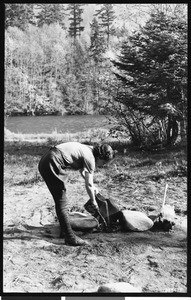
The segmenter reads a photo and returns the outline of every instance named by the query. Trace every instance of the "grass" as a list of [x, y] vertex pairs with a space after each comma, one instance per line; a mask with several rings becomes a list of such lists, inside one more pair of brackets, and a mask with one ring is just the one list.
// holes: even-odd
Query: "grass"
[[[25, 175], [36, 167], [41, 156], [50, 146], [64, 142], [72, 141], [76, 141], [89, 144], [93, 144], [102, 142], [110, 144], [114, 149], [117, 149], [120, 156], [120, 160], [116, 160], [114, 164], [118, 174], [124, 173], [125, 175], [124, 168], [139, 168], [155, 166], [157, 176], [160, 172], [164, 172], [165, 166], [171, 165], [170, 171], [173, 176], [173, 169], [175, 175], [186, 175], [187, 167], [186, 148], [176, 147], [169, 150], [164, 150], [161, 152], [156, 152], [150, 153], [143, 151], [136, 151], [131, 145], [127, 139], [119, 140], [109, 137], [107, 130], [96, 129], [83, 132], [72, 134], [60, 134], [55, 131], [51, 134], [29, 134], [13, 133], [5, 129], [4, 158], [5, 166], [20, 166], [20, 168]], [[35, 172], [34, 178], [36, 182], [39, 178]], [[23, 182], [27, 182], [24, 179], [23, 177]], [[29, 180], [32, 181], [31, 177]]]
[[107, 139], [108, 135], [108, 130], [106, 129], [91, 129], [87, 131], [83, 132], [75, 133], [60, 133], [55, 129], [52, 133], [48, 134], [46, 133], [30, 134], [14, 133], [10, 131], [6, 128], [4, 133], [5, 139], [5, 141], [10, 142], [8, 141], [23, 142], [38, 143], [57, 144], [62, 142], [75, 141], [85, 141], [90, 143], [93, 141], [98, 141]]

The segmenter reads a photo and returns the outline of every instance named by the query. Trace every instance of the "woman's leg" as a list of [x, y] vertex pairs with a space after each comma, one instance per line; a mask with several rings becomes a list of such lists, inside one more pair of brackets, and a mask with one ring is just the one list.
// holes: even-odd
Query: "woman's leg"
[[61, 231], [61, 235], [64, 235], [65, 240], [67, 244], [72, 245], [81, 245], [88, 244], [86, 241], [76, 236], [70, 224], [68, 212], [68, 204], [66, 194], [66, 190], [52, 190], [50, 191], [53, 196], [55, 203], [56, 214], [57, 214], [60, 225]]

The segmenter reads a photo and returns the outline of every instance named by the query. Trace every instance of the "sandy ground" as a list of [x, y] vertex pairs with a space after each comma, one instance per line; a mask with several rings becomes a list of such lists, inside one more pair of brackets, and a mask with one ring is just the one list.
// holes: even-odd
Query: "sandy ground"
[[[187, 293], [187, 242], [186, 219], [186, 177], [176, 177], [168, 180], [171, 203], [175, 205], [176, 211], [176, 225], [171, 232], [155, 232], [151, 231], [139, 232], [91, 233], [78, 232], [77, 234], [91, 242], [93, 247], [76, 247], [66, 246], [63, 240], [58, 238], [59, 228], [55, 215], [53, 201], [44, 183], [40, 181], [35, 184], [19, 185], [5, 184], [4, 189], [4, 242], [3, 246], [4, 260], [3, 282], [4, 292], [56, 292], [64, 294], [70, 292], [95, 292], [100, 285], [110, 282], [127, 282], [142, 289], [143, 293], [147, 292], [156, 293]], [[155, 200], [163, 197], [164, 181], [154, 181], [148, 180], [143, 182], [132, 179], [116, 177], [116, 182], [107, 183], [107, 188], [100, 191], [104, 196], [112, 196], [122, 209], [124, 207], [144, 211], [148, 213], [155, 209], [159, 209], [159, 204]], [[75, 208], [75, 204], [82, 207], [88, 199], [83, 184], [76, 189], [71, 180], [68, 184], [68, 194], [71, 199], [71, 207]]]

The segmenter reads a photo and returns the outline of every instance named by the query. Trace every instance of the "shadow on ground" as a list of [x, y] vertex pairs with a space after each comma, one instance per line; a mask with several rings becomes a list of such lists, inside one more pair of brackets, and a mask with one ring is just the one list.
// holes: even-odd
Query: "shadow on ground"
[[[155, 231], [154, 232], [150, 230], [142, 232], [117, 232], [113, 233], [99, 232], [82, 232], [80, 231], [76, 232], [77, 235], [85, 239], [90, 240], [92, 244], [96, 243], [107, 243], [113, 242], [123, 244], [127, 246], [132, 244], [143, 245], [149, 245], [153, 247], [157, 247], [162, 249], [166, 247], [186, 247], [186, 239], [187, 237], [185, 232], [179, 228], [175, 228], [175, 229], [169, 232]], [[18, 226], [17, 228], [12, 225], [5, 229], [4, 234], [4, 240], [13, 240], [17, 239], [24, 240], [30, 240], [35, 239], [44, 240], [47, 242], [58, 245], [65, 245], [64, 239], [59, 238], [59, 226], [54, 224], [49, 224], [42, 226], [38, 226], [38, 227], [25, 224]]]

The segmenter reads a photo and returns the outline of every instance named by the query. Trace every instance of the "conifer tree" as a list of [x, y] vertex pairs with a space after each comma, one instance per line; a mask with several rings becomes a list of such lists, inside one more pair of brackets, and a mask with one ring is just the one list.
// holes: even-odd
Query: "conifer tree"
[[111, 35], [115, 33], [115, 30], [113, 26], [112, 27], [113, 21], [116, 19], [112, 4], [103, 4], [101, 8], [102, 9], [96, 10], [95, 16], [99, 16], [97, 17], [101, 20], [100, 24], [103, 29], [103, 32], [106, 33], [107, 37], [107, 45], [109, 45], [110, 37]]
[[[187, 72], [187, 25], [185, 20], [174, 17], [168, 17], [163, 13], [151, 15], [151, 18], [141, 30], [141, 31], [133, 34], [128, 41], [124, 42], [121, 50], [121, 54], [118, 61], [113, 62], [118, 69], [116, 75], [121, 83], [121, 90], [115, 99], [118, 103], [122, 103], [127, 109], [126, 113], [131, 111], [132, 113], [138, 112], [138, 116], [151, 116], [155, 119], [165, 120], [167, 117], [166, 134], [166, 140], [167, 144], [173, 143], [177, 135], [177, 122], [184, 118], [186, 111]], [[140, 123], [140, 118], [138, 121], [137, 127]]]
[[6, 4], [5, 7], [5, 26], [6, 30], [9, 26], [15, 26], [15, 24], [18, 24], [18, 4]]
[[10, 3], [5, 5], [5, 26], [6, 30], [9, 26], [14, 26], [19, 28], [23, 30], [26, 29], [27, 24], [35, 24], [35, 18], [33, 9], [34, 5], [35, 4], [10, 4]]
[[43, 24], [51, 25], [49, 24], [58, 23], [60, 24], [62, 28], [65, 28], [64, 21], [65, 13], [64, 9], [63, 4], [49, 4], [45, 3], [47, 4], [38, 4], [37, 6], [39, 11], [37, 17], [37, 23], [40, 28]]
[[102, 60], [102, 55], [106, 48], [105, 41], [105, 40], [102, 33], [101, 33], [99, 25], [97, 19], [94, 17], [91, 24], [90, 23], [91, 32], [90, 37], [91, 43], [90, 47], [91, 55], [96, 63]]
[[69, 31], [69, 35], [74, 38], [75, 41], [76, 37], [81, 35], [81, 33], [84, 29], [84, 28], [81, 24], [83, 20], [82, 17], [83, 10], [82, 8], [83, 4], [77, 4], [71, 3], [73, 4], [69, 4], [67, 10], [71, 11], [70, 12], [70, 16], [69, 19], [71, 22], [70, 21]]

